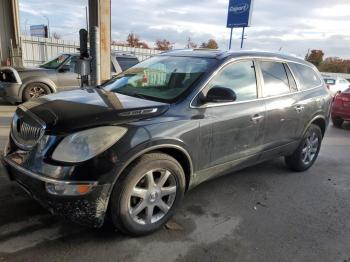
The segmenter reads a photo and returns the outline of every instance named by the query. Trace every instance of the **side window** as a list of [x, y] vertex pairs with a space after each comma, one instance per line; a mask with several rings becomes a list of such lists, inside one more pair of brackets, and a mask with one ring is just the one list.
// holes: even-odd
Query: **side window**
[[310, 89], [321, 85], [323, 83], [322, 82], [315, 71], [310, 67], [304, 65], [293, 63], [289, 63], [289, 65], [294, 74], [297, 78], [299, 82], [301, 89], [304, 90]]
[[69, 66], [70, 69], [69, 72], [74, 73], [76, 72], [77, 61], [78, 57], [77, 56], [73, 56], [69, 59], [68, 59], [65, 65], [68, 66]]
[[290, 90], [289, 83], [286, 70], [283, 63], [278, 62], [262, 61], [260, 64], [264, 81], [263, 91], [263, 95], [264, 97], [268, 97], [285, 94], [290, 93]]
[[257, 86], [255, 69], [254, 65], [252, 61], [242, 61], [230, 64], [221, 70], [208, 85], [208, 90], [214, 86], [218, 86], [232, 89], [236, 93], [237, 99], [236, 101], [243, 101], [252, 100], [257, 98]]
[[296, 92], [297, 91], [298, 91], [297, 85], [295, 80], [288, 66], [289, 65], [284, 64], [285, 69], [287, 73], [289, 84], [291, 90]]

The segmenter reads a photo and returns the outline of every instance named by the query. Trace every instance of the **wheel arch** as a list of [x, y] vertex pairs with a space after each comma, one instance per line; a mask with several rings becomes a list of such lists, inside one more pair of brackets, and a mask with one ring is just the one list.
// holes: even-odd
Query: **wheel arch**
[[315, 117], [309, 122], [309, 123], [305, 130], [304, 129], [304, 134], [306, 133], [308, 129], [312, 124], [316, 125], [320, 127], [322, 133], [322, 137], [324, 137], [327, 127], [327, 121], [325, 117], [320, 115]]
[[19, 93], [18, 97], [23, 101], [23, 93], [25, 88], [29, 85], [34, 83], [38, 83], [43, 84], [47, 86], [48, 86], [52, 93], [55, 93], [57, 90], [57, 88], [53, 81], [48, 80], [40, 78], [32, 78], [28, 80], [23, 80], [23, 83], [19, 91]]
[[142, 156], [154, 152], [160, 152], [169, 155], [178, 161], [184, 170], [186, 182], [186, 191], [189, 189], [191, 181], [193, 177], [193, 164], [192, 159], [190, 155], [187, 150], [182, 147], [177, 145], [164, 144], [153, 146], [140, 151], [132, 156], [128, 160], [119, 171], [111, 188], [111, 192], [114, 186], [117, 182], [125, 170], [135, 161]]

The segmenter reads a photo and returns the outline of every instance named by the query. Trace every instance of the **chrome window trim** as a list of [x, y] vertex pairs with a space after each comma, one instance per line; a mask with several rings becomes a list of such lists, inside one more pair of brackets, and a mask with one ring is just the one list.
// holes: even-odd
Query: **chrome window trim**
[[[202, 86], [196, 94], [190, 101], [190, 108], [195, 109], [199, 109], [215, 107], [219, 107], [223, 106], [255, 102], [256, 101], [260, 101], [277, 98], [292, 95], [309, 91], [319, 88], [323, 86], [322, 81], [320, 85], [309, 89], [303, 90], [300, 89], [300, 85], [299, 81], [295, 76], [288, 63], [293, 63], [302, 65], [310, 68], [319, 76], [317, 72], [314, 67], [300, 62], [294, 61], [288, 59], [284, 59], [276, 57], [251, 56], [250, 56], [243, 56], [241, 57], [231, 58], [220, 66], [210, 77]], [[198, 107], [193, 105], [194, 101], [198, 96], [207, 86], [212, 79], [226, 66], [232, 63], [238, 62], [243, 60], [251, 60], [255, 62], [263, 60], [270, 61], [281, 62], [287, 64], [294, 78], [297, 83], [298, 90], [290, 93], [275, 96], [267, 97], [259, 97], [256, 99], [236, 102], [214, 103], [210, 104], [206, 104]], [[259, 92], [259, 88], [261, 85], [261, 83], [257, 83], [262, 81], [258, 75], [258, 72], [256, 72], [257, 84], [257, 89]], [[263, 95], [258, 92], [258, 95]]]

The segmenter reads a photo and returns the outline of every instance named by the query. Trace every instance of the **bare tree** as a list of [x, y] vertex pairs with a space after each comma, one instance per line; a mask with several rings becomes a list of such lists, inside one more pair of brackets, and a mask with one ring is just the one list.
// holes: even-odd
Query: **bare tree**
[[192, 41], [191, 37], [188, 37], [186, 48], [192, 49], [197, 48], [198, 45]]
[[156, 49], [163, 51], [165, 51], [173, 49], [173, 44], [169, 41], [165, 39], [161, 40], [157, 40], [155, 44], [156, 44]]
[[135, 35], [137, 34], [131, 33], [128, 35], [126, 42], [127, 40], [128, 46], [133, 47], [149, 49], [149, 48], [148, 44], [140, 40], [139, 36]]

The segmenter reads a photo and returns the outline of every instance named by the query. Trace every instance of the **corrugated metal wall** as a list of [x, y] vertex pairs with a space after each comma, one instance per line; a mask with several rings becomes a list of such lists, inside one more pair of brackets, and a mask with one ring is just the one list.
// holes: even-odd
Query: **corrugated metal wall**
[[[79, 44], [78, 42], [63, 40], [51, 39], [35, 37], [22, 36], [22, 51], [23, 65], [26, 67], [33, 67], [37, 66], [54, 57], [62, 53], [78, 53], [77, 48], [79, 48]], [[140, 61], [144, 60], [161, 52], [153, 49], [146, 49], [112, 45], [111, 50], [115, 52], [120, 52], [133, 54], [137, 56]]]

